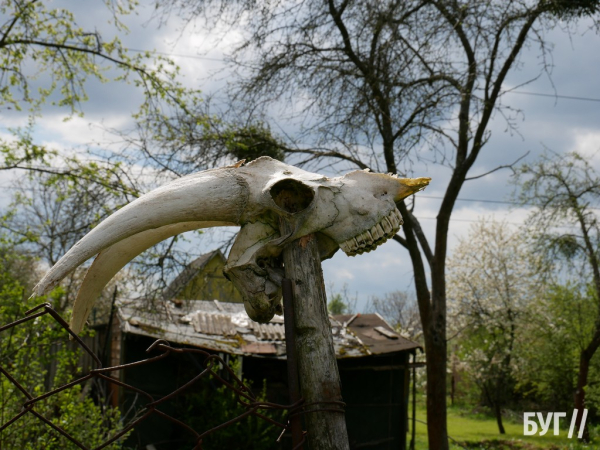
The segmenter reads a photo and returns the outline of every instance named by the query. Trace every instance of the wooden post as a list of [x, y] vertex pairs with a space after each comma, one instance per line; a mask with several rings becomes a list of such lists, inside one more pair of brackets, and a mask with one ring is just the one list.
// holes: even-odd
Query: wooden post
[[[301, 394], [307, 404], [306, 411], [315, 411], [304, 414], [308, 443], [311, 449], [320, 450], [348, 450], [349, 446], [345, 418], [342, 408], [336, 402], [342, 402], [340, 379], [335, 355], [319, 252], [315, 235], [307, 235], [287, 245], [283, 252], [283, 259], [286, 278], [291, 279], [294, 285], [294, 293], [293, 306], [294, 310], [296, 347]], [[302, 184], [281, 190], [273, 199], [281, 207], [291, 212], [301, 211], [312, 199], [312, 193], [302, 189]], [[285, 219], [281, 219], [280, 228], [282, 235], [288, 234], [293, 228]]]
[[[293, 302], [293, 282], [289, 279], [285, 277], [282, 281], [282, 288], [284, 311], [285, 334], [287, 367], [288, 379], [288, 388], [290, 400], [290, 404], [296, 404], [301, 398], [298, 377], [297, 352], [295, 348], [296, 344], [295, 339], [295, 324]], [[299, 415], [295, 415], [290, 418], [290, 423], [292, 438], [292, 448], [295, 450], [304, 450], [301, 444], [303, 437], [301, 417]]]

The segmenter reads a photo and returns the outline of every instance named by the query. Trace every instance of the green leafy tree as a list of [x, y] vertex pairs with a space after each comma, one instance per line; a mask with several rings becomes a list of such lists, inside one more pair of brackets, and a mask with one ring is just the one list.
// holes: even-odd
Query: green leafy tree
[[[82, 352], [70, 343], [66, 332], [46, 315], [1, 332], [0, 365], [35, 397], [64, 384], [81, 375], [79, 367]], [[98, 447], [123, 428], [119, 411], [104, 403], [101, 395], [97, 395], [95, 401], [85, 393], [86, 389], [79, 384], [34, 404], [34, 410], [90, 447]], [[5, 325], [22, 317], [27, 309], [36, 304], [31, 300], [25, 300], [24, 292], [35, 280], [35, 261], [31, 258], [22, 256], [3, 244], [0, 248], [0, 324]], [[79, 448], [32, 414], [28, 412], [0, 432], [0, 447], [31, 450], [46, 449], [57, 450]], [[4, 374], [0, 379], [0, 421], [2, 426], [22, 411], [22, 407], [27, 398]], [[123, 447], [116, 443], [105, 447], [114, 450]]]
[[[178, 81], [178, 67], [167, 58], [151, 57], [150, 52], [130, 54], [117, 37], [108, 40], [94, 29], [85, 29], [79, 25], [74, 14], [65, 8], [55, 7], [41, 0], [5, 0], [0, 3], [0, 14], [2, 18], [0, 25], [0, 108], [7, 110], [23, 110], [29, 114], [29, 125], [13, 131], [14, 139], [0, 141], [0, 170], [21, 169], [77, 177], [92, 182], [104, 183], [106, 173], [76, 158], [59, 155], [56, 151], [35, 143], [33, 136], [35, 128], [35, 118], [42, 113], [44, 105], [58, 106], [67, 112], [66, 118], [83, 114], [82, 104], [88, 99], [84, 85], [91, 79], [102, 82], [133, 82], [145, 95], [139, 114], [157, 114], [163, 108], [186, 109], [186, 101], [198, 101], [198, 91], [185, 89]], [[105, 0], [106, 5], [112, 14], [112, 22], [117, 32], [128, 32], [121, 18], [134, 11], [138, 2], [134, 0], [119, 1]], [[113, 169], [114, 178], [123, 182], [122, 169], [117, 163]], [[124, 182], [119, 189], [131, 189]]]
[[268, 156], [278, 160], [283, 161], [284, 157], [283, 145], [277, 138], [273, 136], [270, 130], [264, 123], [240, 127], [236, 127], [230, 126], [228, 130], [224, 133], [225, 143], [225, 147], [230, 155], [234, 156], [238, 160], [245, 160], [249, 162], [261, 156]]
[[[586, 407], [586, 388], [589, 378], [590, 364], [600, 345], [600, 225], [596, 211], [600, 205], [600, 176], [586, 158], [574, 151], [565, 155], [547, 153], [534, 163], [521, 165], [516, 171], [514, 179], [520, 188], [519, 199], [524, 203], [535, 207], [529, 219], [530, 224], [537, 232], [537, 251], [547, 253], [548, 257], [563, 262], [564, 277], [573, 276], [576, 285], [589, 284], [594, 291], [595, 306], [593, 331], [587, 337], [587, 341], [580, 351], [578, 375], [575, 393], [574, 407], [581, 411]], [[581, 415], [578, 415], [577, 426], [581, 421]]]
[[[128, 80], [133, 74], [138, 75], [134, 82], [145, 90], [149, 100], [159, 97], [168, 98], [177, 103], [181, 102], [182, 87], [174, 80], [178, 70], [170, 60], [158, 58], [152, 70], [148, 66], [149, 54], [137, 54], [133, 57], [116, 37], [108, 42], [95, 30], [88, 30], [79, 26], [74, 15], [65, 8], [47, 6], [47, 2], [36, 0], [5, 0], [0, 3], [0, 11], [5, 20], [0, 26], [0, 106], [21, 110], [25, 105], [33, 114], [38, 114], [41, 107], [49, 101], [54, 105], [68, 108], [71, 114], [81, 114], [81, 103], [86, 100], [85, 84], [89, 77], [102, 82], [110, 81], [106, 71], [111, 68], [119, 69], [115, 80]], [[117, 2], [106, 0], [106, 4], [112, 13], [113, 23], [118, 31], [127, 31], [120, 17], [134, 11], [138, 1], [128, 0]], [[32, 81], [37, 79], [44, 74], [44, 83], [36, 89], [32, 89]]]
[[337, 293], [328, 301], [328, 309], [329, 313], [334, 315], [341, 314], [345, 314], [348, 308], [347, 304], [343, 300], [341, 294]]
[[459, 356], [467, 367], [470, 377], [479, 388], [482, 401], [494, 411], [500, 434], [505, 434], [501, 410], [512, 400], [516, 382], [515, 370], [519, 365], [519, 349], [527, 343], [523, 341], [523, 330], [531, 318], [531, 306], [536, 297], [543, 292], [545, 274], [548, 273], [548, 265], [543, 259], [531, 252], [523, 230], [511, 231], [508, 224], [495, 222], [480, 222], [473, 225], [467, 238], [460, 240], [448, 262], [448, 302], [450, 318], [450, 327], [458, 341], [456, 345]]
[[[82, 27], [73, 13], [63, 7], [39, 0], [6, 0], [0, 2], [0, 109], [10, 115], [22, 110], [20, 115], [29, 121], [20, 128], [10, 130], [14, 137], [0, 140], [0, 170], [22, 170], [29, 174], [19, 181], [11, 209], [3, 214], [2, 224], [12, 241], [20, 244], [23, 249], [52, 265], [74, 243], [102, 218], [144, 192], [156, 186], [156, 180], [147, 175], [160, 169], [156, 161], [147, 159], [140, 164], [140, 151], [130, 158], [123, 151], [115, 155], [105, 148], [97, 155], [88, 149], [83, 156], [74, 156], [75, 152], [61, 152], [36, 142], [36, 121], [46, 106], [53, 105], [64, 111], [67, 120], [75, 115], [82, 115], [87, 98], [86, 85], [89, 81], [133, 84], [145, 95], [134, 118], [138, 125], [170, 115], [190, 120], [205, 130], [206, 116], [192, 113], [187, 106], [201, 103], [199, 90], [184, 88], [179, 79], [179, 69], [171, 60], [149, 53], [128, 52], [118, 37], [107, 38], [108, 32], [101, 34], [96, 29]], [[230, 152], [250, 154], [255, 150], [251, 141], [265, 138], [264, 127], [248, 127], [248, 134], [238, 139], [221, 137], [221, 148], [231, 148]], [[106, 0], [105, 5], [111, 16], [112, 29], [117, 33], [128, 33], [123, 21], [124, 16], [133, 12], [139, 3], [135, 0], [116, 1]], [[161, 273], [166, 266], [163, 262], [175, 260], [172, 242], [161, 248], [151, 266], [159, 268]], [[65, 292], [65, 300], [73, 293], [71, 286]], [[181, 141], [181, 135], [172, 138]]]
[[349, 293], [347, 284], [344, 284], [340, 291], [335, 291], [333, 283], [329, 287], [329, 291], [328, 296], [329, 300], [327, 305], [329, 313], [334, 315], [341, 314], [352, 314], [356, 312], [357, 303], [358, 299], [356, 295], [352, 297]]
[[[0, 217], [0, 227], [3, 231], [6, 239], [10, 239], [11, 245], [21, 253], [53, 265], [82, 237], [129, 198], [134, 198], [137, 194], [130, 189], [124, 189], [121, 181], [115, 175], [127, 175], [115, 166], [88, 161], [86, 169], [79, 172], [77, 176], [48, 173], [44, 171], [30, 171], [13, 185], [15, 189], [12, 201], [4, 215]], [[53, 297], [53, 307], [61, 314], [66, 312], [72, 305], [75, 293], [82, 276], [82, 271], [78, 270], [69, 275], [62, 284], [62, 294]], [[87, 178], [94, 178], [96, 182], [88, 183]], [[105, 292], [113, 290], [108, 288]]]
[[[581, 353], [587, 347], [594, 332], [597, 309], [597, 301], [594, 289], [590, 285], [570, 283], [563, 285], [553, 284], [546, 290], [545, 295], [537, 298], [533, 307], [533, 314], [522, 333], [527, 345], [521, 349], [521, 363], [517, 371], [518, 387], [527, 402], [533, 403], [535, 410], [570, 410], [573, 405], [573, 396], [577, 385], [579, 361]], [[586, 398], [586, 406], [592, 410], [592, 417], [600, 408], [599, 398], [600, 388], [596, 383], [591, 383]], [[589, 380], [597, 380], [600, 373], [600, 358], [596, 355], [591, 361]]]
[[264, 121], [253, 117], [243, 120], [236, 115], [231, 117], [226, 113], [220, 113], [218, 118], [212, 111], [210, 102], [188, 96], [186, 108], [166, 108], [159, 111], [143, 108], [137, 116], [135, 133], [111, 130], [123, 138], [125, 145], [114, 154], [129, 164], [137, 164], [152, 168], [161, 182], [202, 170], [229, 165], [241, 160], [248, 162], [261, 156], [268, 156], [278, 160], [283, 160], [286, 146]]

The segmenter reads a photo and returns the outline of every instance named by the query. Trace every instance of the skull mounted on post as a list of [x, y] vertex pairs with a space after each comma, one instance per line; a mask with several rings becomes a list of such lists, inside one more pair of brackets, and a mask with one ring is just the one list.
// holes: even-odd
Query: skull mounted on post
[[[391, 238], [399, 229], [403, 221], [394, 203], [428, 186], [429, 178], [402, 178], [392, 175], [355, 171], [340, 177], [330, 178], [303, 170], [267, 157], [262, 157], [246, 165], [240, 164], [201, 172], [180, 178], [148, 193], [113, 214], [88, 233], [59, 260], [36, 286], [34, 293], [39, 296], [51, 289], [64, 277], [91, 257], [97, 255], [87, 272], [76, 299], [70, 324], [75, 332], [80, 332], [95, 301], [104, 287], [121, 268], [136, 256], [158, 242], [187, 231], [214, 226], [240, 225], [241, 229], [229, 254], [225, 274], [241, 292], [248, 315], [255, 321], [268, 322], [281, 308], [282, 250], [287, 243], [314, 233], [317, 237], [321, 260], [330, 258], [340, 247], [349, 257], [369, 251]], [[290, 190], [300, 192], [304, 201], [292, 206], [287, 205], [281, 193]], [[292, 225], [290, 234], [282, 236], [279, 231], [279, 217], [284, 217]]]

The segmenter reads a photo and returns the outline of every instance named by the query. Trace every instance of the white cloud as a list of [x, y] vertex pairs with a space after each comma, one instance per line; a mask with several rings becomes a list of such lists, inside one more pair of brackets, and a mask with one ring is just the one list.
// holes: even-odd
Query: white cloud
[[66, 149], [70, 147], [86, 145], [93, 143], [104, 143], [108, 141], [117, 141], [116, 137], [105, 130], [108, 128], [122, 129], [131, 123], [131, 117], [127, 114], [112, 112], [105, 118], [101, 118], [96, 115], [80, 117], [74, 117], [66, 121], [59, 115], [47, 115], [38, 120], [38, 128], [36, 134], [45, 145], [50, 145], [60, 149]]
[[573, 150], [587, 158], [590, 163], [600, 170], [600, 131], [592, 130], [576, 130], [573, 131], [574, 137]]

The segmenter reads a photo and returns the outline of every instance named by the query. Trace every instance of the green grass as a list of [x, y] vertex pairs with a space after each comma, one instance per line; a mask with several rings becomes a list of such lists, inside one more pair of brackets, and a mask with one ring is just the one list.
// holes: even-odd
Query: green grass
[[[448, 432], [452, 439], [450, 441], [452, 450], [459, 450], [465, 448], [476, 450], [511, 450], [524, 449], [531, 450], [546, 449], [560, 449], [579, 450], [600, 448], [600, 442], [597, 437], [594, 442], [588, 445], [578, 444], [576, 439], [567, 439], [568, 423], [561, 422], [561, 435], [554, 437], [552, 425], [546, 436], [523, 436], [523, 424], [507, 420], [503, 421], [506, 431], [506, 435], [500, 435], [494, 418], [479, 414], [469, 414], [457, 408], [448, 408]], [[426, 415], [424, 405], [417, 405], [416, 444], [415, 449], [420, 450], [427, 450], [427, 432], [425, 423]], [[410, 429], [407, 438], [407, 446], [410, 441], [411, 435]], [[462, 444], [458, 446], [455, 442]]]

